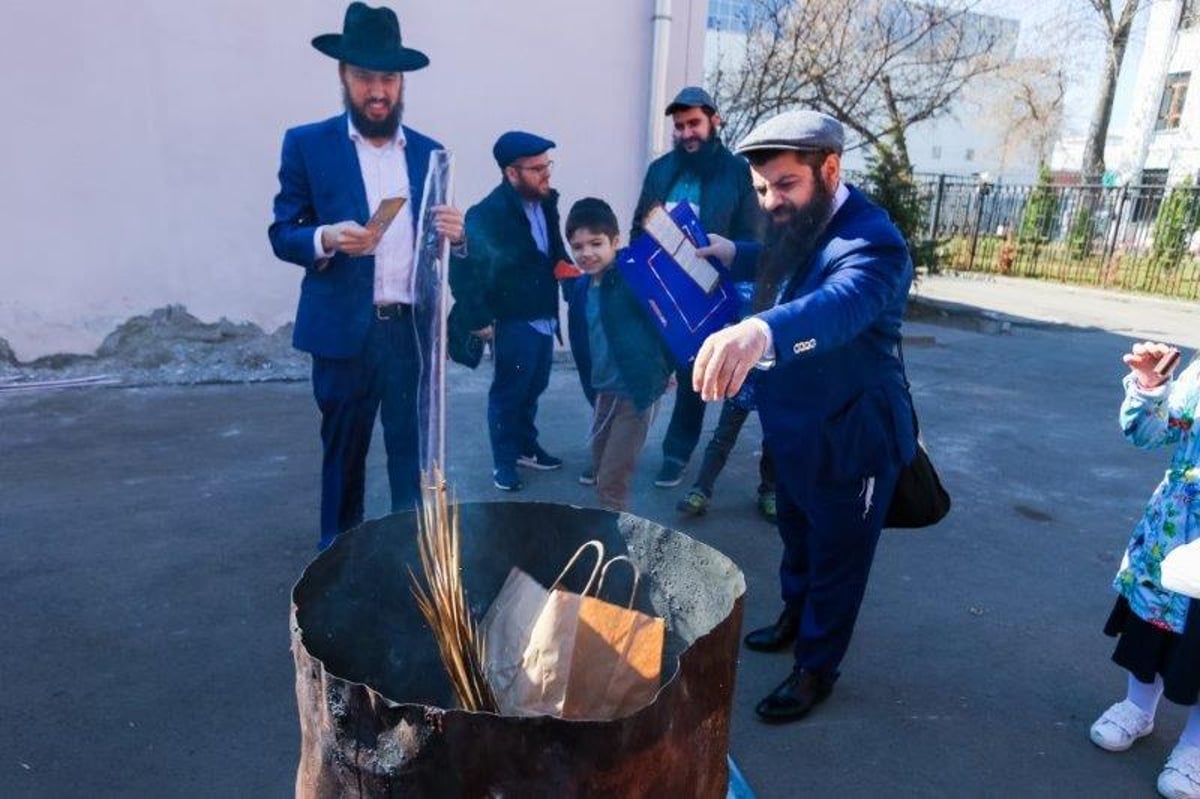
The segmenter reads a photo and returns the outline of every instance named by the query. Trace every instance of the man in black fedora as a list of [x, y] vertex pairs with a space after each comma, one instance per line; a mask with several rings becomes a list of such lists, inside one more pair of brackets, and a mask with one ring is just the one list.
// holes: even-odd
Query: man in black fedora
[[[393, 11], [354, 2], [346, 10], [342, 33], [317, 36], [311, 43], [318, 51], [337, 60], [346, 112], [326, 120], [289, 129], [284, 137], [270, 241], [277, 257], [304, 268], [292, 344], [312, 355], [312, 384], [320, 412], [323, 449], [320, 548], [363, 519], [365, 461], [377, 413], [382, 420], [393, 511], [413, 507], [419, 500], [417, 390], [420, 361], [412, 310], [416, 224], [431, 153], [441, 145], [401, 123], [405, 74], [428, 66], [427, 55], [403, 45], [399, 21]], [[435, 229], [457, 247], [463, 244], [463, 216], [456, 208], [443, 206], [436, 209]], [[391, 224], [383, 228], [364, 225], [385, 198], [408, 198]]]

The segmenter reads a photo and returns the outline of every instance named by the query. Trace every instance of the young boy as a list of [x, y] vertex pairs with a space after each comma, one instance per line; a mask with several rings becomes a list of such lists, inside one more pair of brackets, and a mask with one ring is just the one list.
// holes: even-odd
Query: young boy
[[595, 410], [591, 433], [593, 465], [599, 503], [607, 509], [627, 510], [630, 479], [639, 453], [644, 444], [656, 404], [666, 388], [671, 369], [669, 357], [656, 328], [617, 269], [612, 268], [619, 248], [618, 220], [611, 208], [602, 200], [587, 197], [572, 205], [566, 221], [566, 234], [576, 264], [585, 274], [567, 289], [569, 341], [585, 394]]

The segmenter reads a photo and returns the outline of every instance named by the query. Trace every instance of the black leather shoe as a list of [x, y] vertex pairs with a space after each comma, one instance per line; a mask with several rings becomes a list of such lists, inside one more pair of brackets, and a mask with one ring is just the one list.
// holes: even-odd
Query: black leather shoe
[[831, 694], [835, 678], [800, 669], [795, 671], [779, 686], [756, 706], [755, 711], [762, 720], [769, 723], [784, 723], [802, 719], [815, 707], [822, 702]]
[[779, 651], [791, 645], [795, 640], [799, 625], [799, 613], [790, 608], [785, 608], [774, 624], [754, 630], [745, 636], [744, 641], [747, 648], [757, 651], [770, 652]]

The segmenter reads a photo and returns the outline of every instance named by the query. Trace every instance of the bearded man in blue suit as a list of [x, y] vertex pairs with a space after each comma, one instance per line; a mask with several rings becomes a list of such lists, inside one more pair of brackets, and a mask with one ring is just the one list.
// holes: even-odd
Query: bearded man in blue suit
[[[404, 74], [429, 65], [424, 53], [404, 46], [395, 12], [354, 2], [346, 10], [342, 33], [315, 37], [313, 47], [338, 61], [346, 112], [330, 119], [290, 129], [284, 137], [270, 241], [277, 257], [304, 268], [293, 339], [294, 347], [312, 354], [312, 385], [320, 412], [323, 450], [320, 549], [363, 519], [366, 456], [377, 414], [383, 424], [392, 511], [412, 508], [420, 499], [417, 415], [417, 391], [420, 363], [413, 312], [416, 223], [431, 154], [440, 144], [402, 124]], [[457, 247], [463, 246], [463, 216], [457, 209], [445, 205], [434, 210], [436, 231]], [[397, 217], [385, 228], [364, 226], [385, 198], [407, 197]]]
[[899, 472], [916, 454], [916, 432], [900, 353], [900, 330], [913, 270], [906, 243], [885, 212], [841, 179], [840, 164], [844, 133], [836, 119], [811, 111], [794, 111], [777, 116], [752, 131], [736, 150], [750, 160], [754, 185], [772, 222], [764, 245], [715, 238], [705, 252], [732, 266], [737, 277], [755, 279], [754, 316], [709, 337], [695, 359], [693, 386], [706, 401], [733, 396], [752, 371], [760, 417], [777, 472], [778, 526], [784, 549], [780, 573], [784, 610], [775, 623], [749, 633], [744, 643], [753, 650], [772, 651], [794, 644], [795, 664], [788, 678], [755, 709], [765, 722], [799, 720], [831, 694], [861, 606], [874, 553]]

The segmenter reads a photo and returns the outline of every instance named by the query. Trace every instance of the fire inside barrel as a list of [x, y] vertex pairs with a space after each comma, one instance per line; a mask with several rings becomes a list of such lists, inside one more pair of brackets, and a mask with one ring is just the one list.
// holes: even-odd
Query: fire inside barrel
[[455, 710], [453, 694], [434, 642], [411, 594], [407, 568], [418, 569], [415, 514], [397, 514], [367, 523], [346, 534], [310, 564], [293, 590], [292, 639], [302, 740], [296, 787], [297, 797], [514, 797], [659, 796], [724, 797], [728, 786], [727, 755], [732, 696], [745, 581], [731, 560], [700, 542], [637, 516], [545, 503], [480, 503], [461, 505], [463, 579], [474, 616], [481, 619], [514, 565], [549, 586], [567, 559], [587, 540], [600, 539], [609, 555], [627, 554], [642, 572], [633, 607], [666, 620], [667, 634], [660, 689], [651, 703], [627, 716], [606, 721], [508, 716]]

